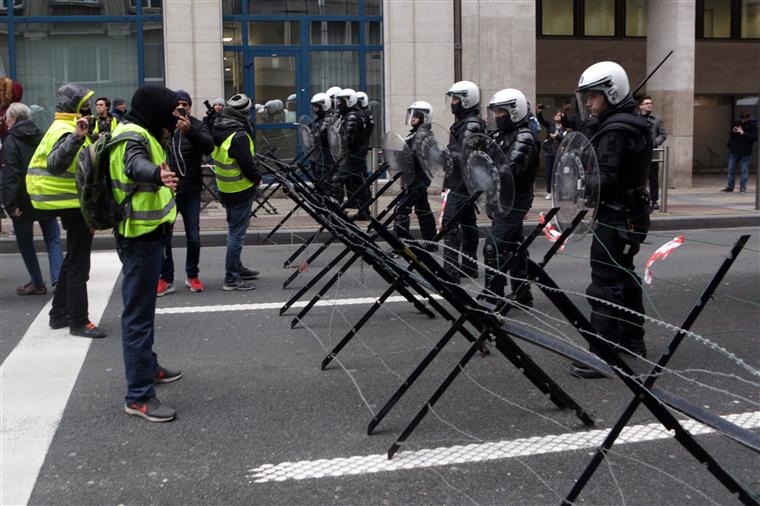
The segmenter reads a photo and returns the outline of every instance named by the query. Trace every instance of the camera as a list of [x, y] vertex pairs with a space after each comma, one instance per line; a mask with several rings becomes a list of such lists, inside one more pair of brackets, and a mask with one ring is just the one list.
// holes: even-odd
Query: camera
[[184, 107], [179, 107], [178, 106], [177, 111], [180, 116], [186, 117], [188, 116], [187, 111]]

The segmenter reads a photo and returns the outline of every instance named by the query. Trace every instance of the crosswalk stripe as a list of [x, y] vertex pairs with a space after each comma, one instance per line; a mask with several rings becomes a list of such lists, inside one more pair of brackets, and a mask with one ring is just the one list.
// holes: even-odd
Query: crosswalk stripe
[[[29, 500], [40, 470], [71, 393], [92, 340], [70, 336], [67, 329], [51, 330], [48, 325], [51, 300], [43, 308], [32, 323], [21, 340], [0, 366], [0, 380], [2, 384], [0, 395], [1, 414], [0, 437], [2, 442], [0, 504], [26, 504]], [[109, 300], [121, 267], [116, 253], [92, 253], [90, 278], [88, 285], [89, 313], [93, 321], [99, 321]], [[110, 339], [120, 339], [118, 329], [110, 329]]]

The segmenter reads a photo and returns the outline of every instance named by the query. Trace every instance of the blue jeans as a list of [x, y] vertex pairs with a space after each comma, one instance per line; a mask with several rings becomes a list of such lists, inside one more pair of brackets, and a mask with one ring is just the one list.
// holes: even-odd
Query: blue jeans
[[155, 310], [156, 302], [155, 291], [160, 275], [162, 255], [165, 242], [165, 233], [154, 232], [145, 236], [131, 239], [117, 236], [117, 250], [123, 265], [122, 297], [123, 305], [121, 320], [123, 355], [127, 385], [126, 403], [144, 401], [155, 396], [154, 379], [159, 367], [157, 357], [153, 351]]
[[752, 155], [740, 156], [733, 153], [729, 154], [728, 178], [727, 187], [733, 189], [735, 185], [735, 175], [737, 166], [737, 162], [740, 166], [741, 173], [740, 184], [740, 189], [746, 190], [749, 177], [749, 167]]
[[[178, 212], [182, 215], [186, 238], [186, 255], [185, 270], [187, 278], [194, 278], [199, 276], [199, 261], [201, 244], [200, 237], [200, 223], [199, 219], [201, 199], [200, 192], [185, 192], [175, 196]], [[170, 283], [174, 282], [174, 265], [172, 251], [172, 232], [167, 235], [164, 252], [160, 278]]]
[[[14, 232], [19, 250], [26, 267], [31, 277], [31, 282], [36, 285], [40, 285], [44, 283], [39, 263], [35, 251], [33, 239], [33, 231], [34, 219], [22, 215], [21, 217], [12, 219]], [[38, 219], [47, 248], [51, 282], [53, 284], [57, 283], [63, 261], [63, 250], [60, 238], [60, 229], [56, 218]]]
[[240, 272], [242, 267], [241, 258], [242, 249], [245, 242], [247, 230], [250, 223], [251, 215], [251, 208], [254, 201], [255, 192], [251, 198], [240, 204], [226, 207], [226, 219], [228, 224], [227, 245], [225, 264], [225, 275], [224, 284], [230, 284], [237, 283], [240, 278]]

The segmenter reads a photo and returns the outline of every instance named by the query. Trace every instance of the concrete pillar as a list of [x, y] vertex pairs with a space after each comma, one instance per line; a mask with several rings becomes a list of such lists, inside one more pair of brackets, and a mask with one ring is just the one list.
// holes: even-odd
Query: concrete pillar
[[222, 95], [224, 90], [223, 75], [222, 20], [221, 2], [216, 0], [163, 0], [163, 11], [165, 75], [166, 86], [173, 89], [183, 89], [189, 92], [193, 100], [192, 113], [199, 117], [205, 114], [204, 100], [209, 100]]
[[534, 0], [515, 0], [496, 2], [492, 0], [462, 0], [463, 79], [472, 81], [479, 85], [481, 90], [481, 103], [484, 110], [493, 93], [505, 88], [517, 88], [524, 93], [531, 104], [531, 108], [535, 111], [536, 77], [536, 8]]
[[668, 134], [667, 143], [669, 147], [669, 187], [688, 188], [692, 183], [693, 157], [695, 55], [695, 30], [696, 0], [650, 0], [647, 4], [648, 13], [647, 40], [647, 67], [648, 71], [654, 68], [671, 49], [675, 52], [670, 58], [650, 80], [646, 88], [647, 94], [651, 95], [655, 104], [655, 113], [663, 118]]
[[445, 114], [445, 93], [452, 83], [454, 73], [453, 26], [453, 2], [449, 0], [413, 0], [409, 2], [400, 2], [396, 0], [384, 0], [384, 36], [385, 130], [399, 132], [404, 129], [403, 123], [407, 108], [413, 101], [422, 100], [430, 102], [434, 109], [434, 121], [447, 127], [451, 122], [450, 116]]

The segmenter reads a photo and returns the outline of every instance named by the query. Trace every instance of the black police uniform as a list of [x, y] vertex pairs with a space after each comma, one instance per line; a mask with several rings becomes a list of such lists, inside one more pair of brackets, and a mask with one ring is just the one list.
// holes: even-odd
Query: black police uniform
[[[449, 191], [442, 221], [442, 228], [447, 231], [444, 237], [445, 248], [444, 253], [444, 268], [454, 281], [458, 282], [462, 274], [474, 278], [478, 276], [477, 257], [477, 251], [479, 236], [476, 220], [476, 211], [474, 203], [468, 203], [469, 197], [463, 176], [462, 143], [468, 137], [474, 134], [482, 134], [485, 130], [484, 124], [478, 115], [478, 107], [464, 111], [450, 128], [450, 135], [448, 149], [452, 156], [452, 172], [445, 177], [444, 185]], [[460, 250], [464, 256], [460, 270], [459, 255]], [[448, 227], [456, 215], [456, 223], [450, 228]]]
[[[513, 255], [523, 240], [523, 221], [532, 204], [534, 196], [533, 189], [539, 158], [538, 142], [526, 119], [508, 130], [495, 130], [491, 136], [506, 155], [508, 165], [514, 178], [515, 196], [512, 209], [492, 213], [491, 231], [485, 242], [483, 251], [485, 264], [492, 270], [486, 270], [486, 288], [495, 297], [503, 297], [507, 277], [503, 274], [497, 274], [493, 270], [502, 271], [505, 264]], [[509, 270], [512, 292], [516, 290], [527, 276], [527, 251], [513, 262]], [[532, 305], [532, 298], [529, 289], [525, 289], [517, 302], [524, 305]]]
[[[421, 165], [416, 151], [417, 135], [421, 129], [429, 128], [429, 125], [418, 126], [411, 129], [405, 140], [413, 154], [414, 176], [412, 180], [403, 186], [403, 194], [399, 201], [395, 218], [395, 227], [397, 235], [405, 236], [409, 229], [412, 209], [414, 209], [420, 225], [421, 236], [423, 240], [430, 241], [435, 238], [436, 232], [435, 219], [428, 200], [427, 190], [431, 182]], [[432, 244], [429, 249], [433, 249]]]
[[[652, 143], [646, 119], [633, 113], [634, 101], [629, 97], [623, 103], [601, 115], [591, 142], [595, 150], [599, 165], [599, 188], [600, 198], [596, 227], [590, 253], [591, 273], [592, 280], [587, 289], [587, 295], [630, 309], [640, 314], [644, 313], [641, 281], [634, 269], [634, 258], [649, 231], [649, 196], [646, 190], [652, 151]], [[640, 355], [646, 355], [644, 339], [644, 318], [590, 299], [589, 303], [592, 307], [591, 322], [602, 337]]]
[[[367, 176], [366, 165], [366, 156], [369, 149], [369, 140], [366, 134], [368, 128], [366, 115], [356, 106], [346, 111], [342, 119], [343, 123], [342, 127], [346, 138], [347, 153], [338, 170], [334, 179], [337, 184], [341, 186], [339, 201], [342, 201], [343, 193], [342, 186], [345, 185], [345, 192], [349, 198], [359, 190], [357, 194], [347, 203], [347, 207], [358, 209], [371, 199], [370, 189], [364, 185]], [[365, 216], [369, 211], [365, 211]]]
[[317, 191], [333, 196], [335, 195], [335, 189], [332, 180], [335, 162], [330, 149], [328, 137], [328, 131], [332, 123], [330, 114], [326, 113], [320, 109], [312, 125], [312, 132], [315, 137], [318, 154], [318, 160], [311, 163], [312, 171], [312, 175], [314, 179]]

